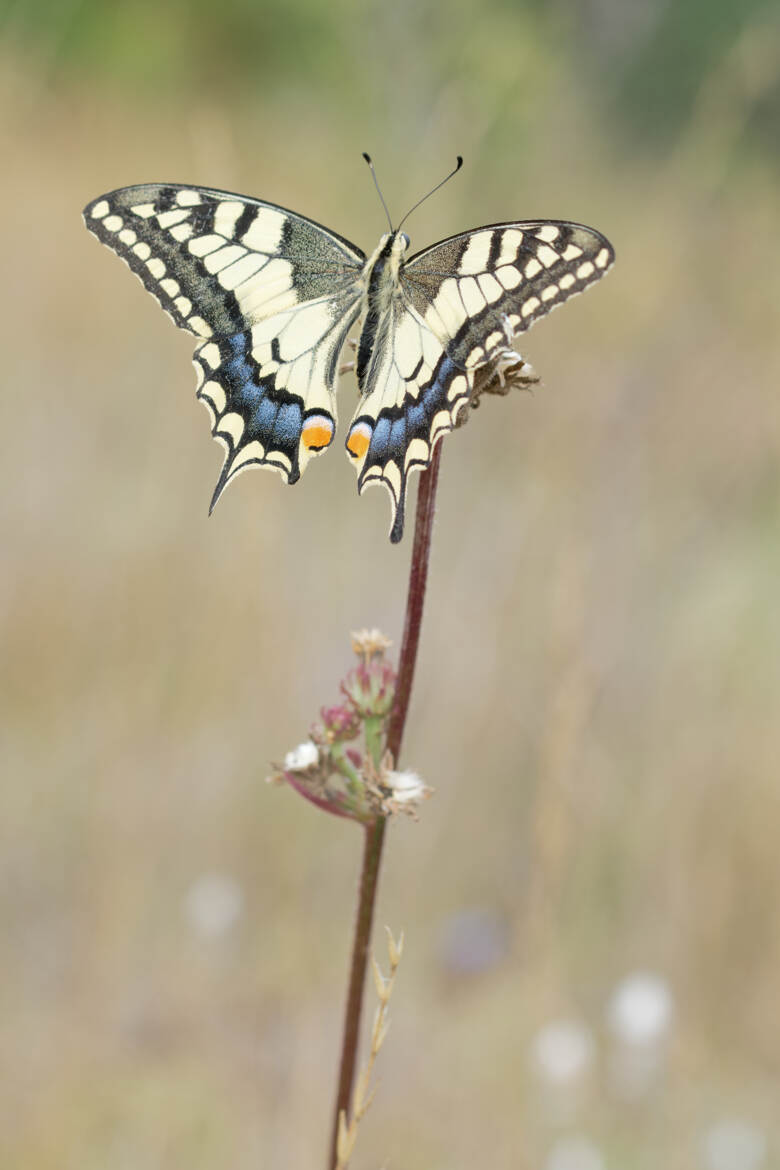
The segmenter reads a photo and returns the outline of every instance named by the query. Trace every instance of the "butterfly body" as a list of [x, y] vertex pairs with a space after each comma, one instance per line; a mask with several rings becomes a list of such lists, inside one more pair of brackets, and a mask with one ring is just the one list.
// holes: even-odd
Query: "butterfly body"
[[117, 190], [90, 203], [84, 211], [87, 228], [127, 262], [179, 327], [194, 335], [199, 397], [211, 413], [213, 433], [227, 451], [211, 507], [232, 478], [250, 466], [272, 466], [290, 483], [296, 482], [312, 456], [330, 447], [336, 428], [335, 388], [341, 351], [355, 324], [360, 322], [355, 367], [360, 398], [346, 437], [346, 450], [357, 470], [359, 490], [376, 481], [388, 488], [393, 506], [392, 541], [401, 539], [408, 473], [426, 467], [441, 436], [453, 428], [474, 394], [477, 373], [506, 362], [513, 336], [603, 275], [614, 259], [610, 244], [596, 230], [563, 221], [530, 221], [494, 225], [454, 236], [407, 258], [409, 238], [397, 229], [385, 234], [369, 257], [344, 238], [298, 214], [269, 203], [216, 190], [173, 184], [149, 184]]

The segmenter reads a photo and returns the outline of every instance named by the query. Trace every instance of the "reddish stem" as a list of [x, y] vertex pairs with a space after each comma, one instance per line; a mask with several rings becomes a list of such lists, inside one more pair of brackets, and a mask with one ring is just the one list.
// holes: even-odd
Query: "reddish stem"
[[[339, 1117], [342, 1111], [348, 1116], [354, 1076], [366, 971], [386, 822], [386, 818], [378, 817], [373, 823], [366, 825], [350, 976], [345, 1015], [340, 1072], [329, 1158], [329, 1170], [334, 1170], [337, 1163], [337, 1144]], [[430, 465], [420, 476], [418, 491], [405, 620], [399, 663], [395, 698], [386, 745], [397, 765], [410, 699], [419, 642], [428, 570], [432, 527], [442, 445], [437, 444]]]

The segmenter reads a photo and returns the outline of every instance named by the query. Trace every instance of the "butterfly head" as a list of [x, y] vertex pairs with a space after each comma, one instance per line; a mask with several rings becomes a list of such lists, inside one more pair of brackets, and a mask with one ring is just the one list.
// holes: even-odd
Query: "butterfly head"
[[410, 247], [410, 239], [406, 233], [394, 229], [391, 233], [386, 233], [380, 238], [379, 251], [386, 256], [396, 255], [401, 256]]

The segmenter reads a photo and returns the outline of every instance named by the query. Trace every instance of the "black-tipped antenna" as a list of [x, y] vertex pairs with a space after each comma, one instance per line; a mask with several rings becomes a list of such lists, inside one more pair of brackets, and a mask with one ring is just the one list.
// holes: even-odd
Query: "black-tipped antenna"
[[413, 206], [404, 216], [400, 222], [396, 230], [400, 230], [403, 224], [412, 213], [416, 209], [455, 175], [461, 168], [463, 164], [463, 160], [462, 156], [457, 156], [457, 160], [455, 168], [440, 182], [430, 191], [417, 202]]
[[370, 168], [375, 186], [389, 223], [391, 233], [394, 231], [391, 218], [386, 204], [377, 180], [375, 169], [371, 158], [366, 152], [362, 152], [362, 156]]

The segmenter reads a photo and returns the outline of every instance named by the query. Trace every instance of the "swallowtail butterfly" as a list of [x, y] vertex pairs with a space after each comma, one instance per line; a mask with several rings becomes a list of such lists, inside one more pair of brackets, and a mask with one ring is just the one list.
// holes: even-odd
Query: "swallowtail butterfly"
[[540, 220], [501, 223], [454, 235], [407, 258], [409, 236], [391, 227], [369, 257], [352, 243], [307, 217], [261, 200], [202, 187], [160, 182], [122, 188], [92, 201], [83, 212], [87, 228], [126, 262], [178, 326], [196, 338], [197, 394], [211, 412], [213, 436], [222, 442], [227, 453], [210, 507], [237, 473], [255, 465], [275, 468], [289, 484], [297, 481], [311, 457], [331, 445], [336, 425], [335, 387], [341, 350], [358, 318], [362, 321], [354, 362], [360, 398], [346, 438], [346, 451], [357, 469], [359, 490], [376, 481], [389, 489], [393, 511], [391, 541], [402, 539], [408, 472], [428, 466], [436, 443], [465, 416], [489, 376], [503, 385], [502, 371], [525, 364], [510, 346], [513, 336], [600, 278], [614, 261], [612, 246], [597, 230], [572, 222]]

